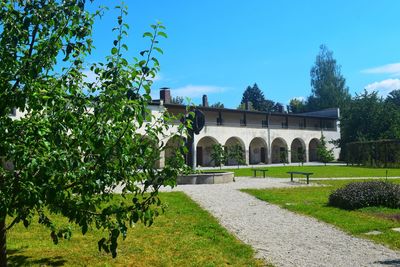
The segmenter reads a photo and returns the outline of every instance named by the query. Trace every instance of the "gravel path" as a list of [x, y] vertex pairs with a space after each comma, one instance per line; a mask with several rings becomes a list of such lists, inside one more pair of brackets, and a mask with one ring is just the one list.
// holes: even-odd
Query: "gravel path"
[[400, 266], [400, 254], [385, 247], [363, 239], [353, 237], [327, 224], [318, 221], [314, 219], [296, 214], [259, 200], [237, 190], [243, 188], [256, 188], [289, 187], [293, 186], [288, 179], [272, 179], [238, 178], [236, 183], [216, 185], [180, 185], [175, 190], [183, 191], [217, 218], [223, 226], [233, 233], [240, 239], [255, 248], [259, 257], [278, 266], [393, 266]]

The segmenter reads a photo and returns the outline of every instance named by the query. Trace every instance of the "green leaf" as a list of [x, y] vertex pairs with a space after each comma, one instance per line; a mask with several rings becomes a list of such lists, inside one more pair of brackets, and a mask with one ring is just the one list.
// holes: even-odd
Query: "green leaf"
[[143, 37], [148, 37], [153, 38], [154, 37], [152, 33], [148, 32], [145, 32], [143, 35]]
[[161, 31], [156, 34], [159, 36], [163, 36], [161, 37], [167, 38], [167, 34], [165, 32], [161, 32]]
[[118, 53], [118, 49], [115, 47], [114, 46], [111, 50], [111, 54], [114, 55]]

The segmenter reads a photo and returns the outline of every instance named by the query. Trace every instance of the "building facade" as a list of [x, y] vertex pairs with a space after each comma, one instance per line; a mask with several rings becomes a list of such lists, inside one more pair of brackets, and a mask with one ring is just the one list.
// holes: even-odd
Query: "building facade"
[[[192, 150], [193, 159], [189, 160], [195, 167], [215, 165], [211, 157], [213, 145], [218, 143], [228, 148], [235, 145], [240, 145], [244, 154], [244, 160], [247, 165], [280, 163], [285, 161], [289, 163], [302, 161], [307, 162], [317, 161], [317, 146], [323, 134], [327, 143], [328, 149], [333, 149], [335, 158], [339, 157], [340, 149], [336, 148], [329, 142], [340, 138], [339, 119], [339, 110], [336, 108], [300, 114], [270, 113], [246, 110], [242, 110], [208, 107], [207, 99], [204, 95], [202, 106], [197, 107], [205, 116], [205, 126], [198, 135], [194, 135]], [[171, 103], [169, 89], [161, 89], [159, 105], [173, 114], [185, 113], [185, 106]], [[168, 140], [166, 151], [161, 155], [160, 168], [163, 163], [175, 149], [173, 140]], [[228, 160], [227, 165], [235, 165], [236, 161]]]

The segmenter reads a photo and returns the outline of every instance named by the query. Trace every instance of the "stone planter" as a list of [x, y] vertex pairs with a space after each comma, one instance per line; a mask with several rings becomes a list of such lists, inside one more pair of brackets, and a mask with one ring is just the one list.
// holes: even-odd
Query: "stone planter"
[[234, 173], [232, 172], [217, 172], [213, 173], [209, 173], [193, 174], [178, 176], [177, 179], [177, 184], [209, 184], [217, 184], [233, 182], [234, 180]]

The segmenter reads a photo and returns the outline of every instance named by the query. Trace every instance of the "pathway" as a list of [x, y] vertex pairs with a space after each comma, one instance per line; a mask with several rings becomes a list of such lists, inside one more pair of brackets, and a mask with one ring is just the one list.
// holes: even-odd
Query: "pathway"
[[240, 239], [255, 248], [259, 257], [278, 266], [400, 266], [400, 253], [396, 252], [385, 247], [360, 238], [353, 237], [329, 225], [312, 218], [296, 214], [260, 200], [237, 190], [243, 188], [256, 188], [289, 187], [293, 186], [288, 179], [273, 179], [237, 178], [237, 183], [214, 185], [180, 185], [175, 190], [183, 191], [217, 218], [223, 226], [233, 233]]

